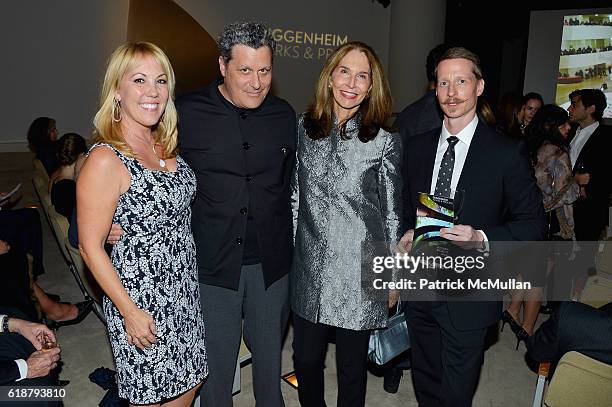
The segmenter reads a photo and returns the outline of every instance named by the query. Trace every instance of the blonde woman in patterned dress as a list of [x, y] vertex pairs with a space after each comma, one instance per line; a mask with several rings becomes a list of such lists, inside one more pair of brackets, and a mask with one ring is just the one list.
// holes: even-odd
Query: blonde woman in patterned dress
[[[173, 72], [168, 59], [161, 49], [151, 43], [133, 43], [120, 46], [110, 58], [102, 90], [101, 106], [94, 120], [97, 142], [91, 149], [77, 183], [77, 201], [80, 250], [86, 263], [106, 294], [103, 302], [109, 336], [116, 365], [120, 397], [128, 399], [131, 405], [164, 406], [189, 406], [197, 389], [208, 373], [197, 278], [194, 241], [191, 232], [191, 205], [196, 185], [194, 173], [176, 152], [177, 138], [177, 117], [172, 98], [175, 83]], [[104, 249], [105, 236], [113, 223], [120, 225], [124, 232], [108, 257]]]

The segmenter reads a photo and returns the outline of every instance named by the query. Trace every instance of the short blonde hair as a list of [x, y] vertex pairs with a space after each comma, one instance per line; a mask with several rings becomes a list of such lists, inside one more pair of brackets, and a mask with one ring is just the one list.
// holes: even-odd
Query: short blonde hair
[[115, 95], [120, 82], [124, 76], [135, 64], [137, 59], [149, 56], [154, 58], [160, 65], [167, 78], [168, 91], [169, 95], [165, 110], [160, 120], [153, 128], [154, 141], [162, 146], [163, 158], [170, 158], [176, 156], [177, 140], [177, 112], [174, 104], [175, 76], [169, 60], [165, 53], [157, 45], [147, 42], [135, 42], [121, 45], [110, 56], [104, 78], [100, 99], [100, 107], [94, 118], [93, 124], [95, 128], [94, 137], [96, 142], [105, 142], [112, 145], [127, 156], [134, 157], [134, 154], [122, 135], [120, 123], [113, 120], [113, 106]]

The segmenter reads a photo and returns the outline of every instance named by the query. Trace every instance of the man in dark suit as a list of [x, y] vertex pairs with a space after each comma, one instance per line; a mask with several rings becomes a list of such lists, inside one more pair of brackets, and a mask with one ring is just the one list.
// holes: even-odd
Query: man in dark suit
[[[22, 319], [23, 315], [19, 310], [3, 307], [0, 310], [0, 386], [9, 386], [14, 388], [36, 386], [43, 387], [58, 386], [58, 378], [55, 369], [60, 358], [60, 348], [56, 347], [48, 350], [42, 350], [42, 342], [46, 340], [52, 342], [56, 341], [54, 334], [49, 328], [42, 324], [35, 323]], [[64, 405], [59, 401], [42, 401], [36, 403], [37, 406], [57, 406]], [[4, 401], [2, 405], [12, 406], [31, 405], [20, 402], [10, 402]]]
[[[436, 70], [437, 82], [436, 89], [438, 101], [444, 114], [443, 127], [411, 138], [405, 144], [404, 222], [407, 232], [400, 243], [401, 250], [406, 250], [412, 238], [416, 220], [417, 194], [423, 192], [453, 198], [455, 191], [462, 191], [462, 206], [455, 227], [440, 230], [442, 237], [461, 245], [484, 249], [487, 241], [542, 240], [545, 229], [545, 219], [541, 194], [537, 186], [524, 143], [502, 136], [477, 118], [476, 111], [478, 98], [485, 89], [477, 55], [461, 47], [449, 49], [440, 59]], [[501, 303], [496, 301], [485, 302], [465, 301], [450, 302], [437, 297], [430, 301], [411, 302], [406, 310], [412, 345], [412, 376], [419, 404], [423, 406], [470, 406], [483, 357], [486, 329], [499, 320]]]
[[[597, 249], [597, 241], [601, 238], [609, 220], [609, 196], [612, 191], [612, 167], [609, 163], [609, 155], [612, 148], [612, 129], [600, 123], [602, 116], [607, 104], [605, 95], [599, 89], [578, 89], [569, 94], [571, 104], [568, 109], [570, 122], [577, 124], [571, 136], [570, 149], [569, 153], [575, 179], [580, 186], [580, 197], [573, 205], [574, 226], [575, 234], [581, 248], [577, 255], [576, 263], [584, 266], [572, 268], [573, 288], [572, 297], [576, 296], [581, 289], [586, 278], [588, 271], [594, 264], [594, 255]], [[572, 278], [565, 280], [562, 290], [568, 292]]]
[[438, 60], [442, 54], [451, 47], [443, 42], [429, 51], [426, 61], [426, 72], [428, 83], [428, 89], [425, 95], [418, 100], [404, 108], [398, 115], [394, 124], [399, 131], [403, 142], [414, 135], [421, 134], [439, 128], [442, 123], [443, 115], [436, 98], [435, 89], [436, 85], [435, 70]]
[[548, 362], [557, 363], [564, 354], [570, 351], [576, 351], [605, 363], [612, 364], [612, 302], [598, 308], [577, 302], [562, 302], [555, 311], [526, 342], [530, 357], [539, 362]]
[[244, 338], [253, 356], [253, 384], [257, 406], [284, 407], [280, 386], [282, 339], [289, 313], [288, 292], [288, 274], [291, 264], [293, 243], [290, 180], [294, 162], [296, 135], [296, 114], [287, 102], [269, 93], [272, 82], [272, 59], [275, 47], [269, 29], [258, 23], [240, 22], [226, 26], [219, 40], [219, 66], [222, 77], [204, 88], [181, 97], [177, 102], [180, 126], [179, 135], [181, 154], [194, 171], [197, 179], [197, 193], [193, 207], [192, 228], [196, 246], [203, 316], [206, 330], [206, 342], [210, 375], [200, 391], [202, 406], [227, 407], [232, 405], [232, 386], [244, 319]]
[[607, 104], [605, 95], [599, 89], [581, 89], [573, 91], [570, 95], [571, 104], [568, 110], [570, 121], [578, 125], [570, 143], [570, 157], [575, 178], [581, 186], [581, 198], [574, 205], [575, 234], [578, 241], [595, 241], [599, 240], [604, 229], [608, 223], [608, 215], [609, 196], [612, 184], [612, 167], [609, 162], [610, 149], [612, 145], [612, 129], [600, 123], [602, 116]]

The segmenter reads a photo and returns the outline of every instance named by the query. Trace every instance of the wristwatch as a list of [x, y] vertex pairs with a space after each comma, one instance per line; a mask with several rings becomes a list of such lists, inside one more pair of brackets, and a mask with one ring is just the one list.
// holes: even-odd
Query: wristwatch
[[9, 331], [9, 319], [11, 319], [7, 316], [5, 316], [5, 317], [2, 324], [2, 332], [3, 332], [7, 333], [11, 331]]

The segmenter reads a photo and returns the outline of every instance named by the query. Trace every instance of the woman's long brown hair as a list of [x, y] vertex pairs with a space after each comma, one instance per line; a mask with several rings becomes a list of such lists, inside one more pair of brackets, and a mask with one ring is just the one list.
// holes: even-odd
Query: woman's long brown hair
[[[331, 75], [338, 66], [341, 60], [350, 52], [354, 50], [364, 53], [368, 59], [371, 71], [372, 86], [369, 94], [362, 102], [356, 113], [361, 116], [360, 127], [358, 138], [363, 142], [367, 142], [375, 138], [380, 128], [387, 128], [385, 124], [392, 114], [392, 100], [389, 85], [384, 73], [381, 62], [372, 48], [365, 43], [354, 41], [345, 44], [338, 48], [328, 59], [322, 69], [317, 82], [314, 100], [307, 110], [304, 119], [304, 125], [308, 137], [315, 140], [330, 136], [334, 122], [334, 100], [332, 91], [329, 86]], [[347, 121], [339, 123], [341, 136], [345, 138], [345, 127]]]

